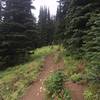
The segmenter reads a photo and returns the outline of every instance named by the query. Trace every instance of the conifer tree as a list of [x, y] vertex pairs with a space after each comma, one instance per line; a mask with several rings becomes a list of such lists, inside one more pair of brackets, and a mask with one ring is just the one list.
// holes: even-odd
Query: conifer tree
[[90, 19], [88, 23], [87, 24], [88, 27], [90, 27], [88, 31], [87, 29], [87, 34], [84, 40], [85, 40], [84, 44], [83, 47], [84, 45], [85, 56], [87, 60], [88, 61], [90, 62], [89, 66], [88, 70], [89, 68], [90, 73], [87, 72], [89, 76], [89, 78], [90, 80], [95, 82], [98, 83], [100, 82], [99, 79], [100, 81], [100, 72], [99, 74], [100, 70], [100, 61], [99, 63], [100, 55], [100, 13], [95, 13], [93, 14], [92, 14]]
[[64, 39], [65, 25], [65, 17], [67, 13], [70, 1], [71, 0], [59, 0], [58, 2], [59, 4], [57, 9], [56, 22], [56, 31], [54, 32], [56, 32], [55, 36], [56, 34], [56, 39], [60, 42], [62, 42], [63, 38]]
[[45, 45], [51, 44], [53, 40], [54, 28], [54, 19], [52, 19], [50, 13], [49, 8], [45, 7], [40, 7], [40, 11], [38, 24], [40, 32], [40, 37], [41, 39], [39, 40], [43, 41], [41, 43], [42, 46]]
[[31, 4], [32, 3], [31, 0], [3, 0], [3, 2], [5, 2], [6, 7], [5, 5], [3, 12], [3, 21], [1, 25], [0, 26], [0, 33], [2, 33], [3, 37], [2, 43], [1, 46], [1, 51], [3, 51], [2, 56], [2, 60], [3, 60], [8, 64], [6, 65], [11, 65], [17, 63], [18, 58], [20, 60], [18, 57], [22, 58], [23, 57], [27, 54], [30, 49], [35, 47], [36, 37], [36, 33], [35, 29], [36, 29], [35, 19], [31, 12], [31, 9], [34, 8]]
[[99, 8], [99, 5], [98, 1], [86, 0], [80, 1], [82, 0], [71, 0], [68, 12], [66, 16], [66, 30], [64, 36], [65, 37], [64, 41], [65, 39], [64, 43], [65, 47], [70, 51], [72, 52], [70, 53], [76, 53], [76, 54], [80, 52], [82, 53], [83, 52], [82, 48], [83, 42], [84, 41], [83, 38], [87, 33], [85, 31], [87, 30], [87, 26], [86, 26], [88, 22], [88, 21], [90, 18], [90, 12], [91, 14], [94, 10]]
[[[65, 28], [60, 28], [63, 30], [65, 30], [63, 35], [61, 33], [61, 36], [63, 36], [63, 41], [64, 39], [63, 44], [69, 54], [75, 55], [75, 57], [82, 58], [86, 59], [87, 63], [85, 70], [85, 73], [84, 73], [88, 81], [92, 83], [92, 82], [96, 84], [96, 86], [100, 86], [97, 84], [100, 84], [100, 50], [100, 1], [98, 0], [70, 0], [69, 5], [67, 9], [68, 9], [65, 16], [65, 20], [64, 25], [65, 23]], [[93, 100], [98, 100], [99, 96], [99, 90], [98, 88], [94, 86], [96, 90], [94, 96]], [[61, 16], [58, 11], [58, 13], [57, 18], [59, 15]]]
[[1, 20], [1, 8], [2, 10], [1, 0], [0, 1], [0, 22]]

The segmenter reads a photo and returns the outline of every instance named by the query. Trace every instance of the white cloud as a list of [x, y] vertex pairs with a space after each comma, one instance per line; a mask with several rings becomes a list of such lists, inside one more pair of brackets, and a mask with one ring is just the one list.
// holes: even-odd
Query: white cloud
[[33, 10], [33, 12], [36, 17], [38, 17], [40, 8], [40, 6], [44, 6], [45, 5], [50, 8], [50, 11], [52, 15], [55, 15], [56, 13], [58, 3], [56, 1], [58, 0], [36, 0], [34, 1], [33, 2], [34, 7], [35, 5], [36, 10]]

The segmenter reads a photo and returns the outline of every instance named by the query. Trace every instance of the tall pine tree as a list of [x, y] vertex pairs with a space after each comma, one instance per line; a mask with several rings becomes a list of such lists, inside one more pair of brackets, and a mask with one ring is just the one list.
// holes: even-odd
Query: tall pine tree
[[65, 26], [65, 19], [68, 9], [70, 1], [71, 0], [59, 0], [58, 2], [59, 4], [57, 8], [56, 21], [56, 29], [55, 34], [56, 32], [55, 36], [56, 34], [56, 38], [60, 44], [60, 41], [62, 43], [64, 38]]
[[72, 53], [76, 54], [81, 52], [81, 53], [83, 52], [82, 48], [84, 40], [83, 37], [88, 33], [84, 32], [87, 30], [87, 25], [89, 18], [90, 20], [90, 15], [94, 10], [99, 8], [99, 3], [96, 3], [99, 1], [93, 0], [95, 1], [89, 0], [82, 0], [84, 1], [78, 0], [71, 0], [70, 5], [68, 9], [68, 11], [66, 17], [66, 30], [64, 36], [65, 37], [64, 42], [64, 46]]
[[35, 28], [36, 27], [35, 23], [35, 19], [32, 14], [31, 11], [32, 8], [35, 8], [30, 4], [32, 4], [31, 0], [4, 0], [5, 4], [6, 6], [4, 7], [3, 14], [3, 21], [1, 25], [0, 26], [0, 33], [4, 34], [3, 35], [3, 38], [2, 43], [0, 47], [1, 47], [1, 51], [3, 51], [2, 56], [2, 60], [3, 60], [8, 64], [6, 65], [11, 65], [17, 63], [17, 62], [19, 58], [19, 56], [24, 57], [28, 51], [29, 50], [32, 48], [34, 48], [35, 44], [34, 41], [36, 36], [34, 35], [36, 35]]
[[40, 7], [40, 11], [38, 24], [40, 32], [40, 37], [41, 39], [39, 40], [43, 41], [41, 43], [42, 46], [45, 45], [51, 44], [53, 40], [54, 30], [54, 26], [55, 28], [54, 23], [54, 19], [51, 17], [50, 12], [48, 8], [44, 6], [45, 7]]

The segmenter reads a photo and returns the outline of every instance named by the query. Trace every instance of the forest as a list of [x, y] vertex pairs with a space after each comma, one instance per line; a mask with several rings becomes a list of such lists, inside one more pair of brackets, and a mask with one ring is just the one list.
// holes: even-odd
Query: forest
[[38, 20], [34, 14], [35, 7], [34, 0], [0, 0], [0, 100], [100, 100], [100, 0], [57, 0], [58, 5], [57, 6], [57, 10], [56, 15], [52, 15], [49, 8], [45, 5], [40, 7]]

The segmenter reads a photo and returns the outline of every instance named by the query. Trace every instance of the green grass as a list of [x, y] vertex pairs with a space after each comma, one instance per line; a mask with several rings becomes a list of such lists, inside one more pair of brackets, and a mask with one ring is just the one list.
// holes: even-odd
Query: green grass
[[65, 89], [64, 86], [65, 80], [65, 76], [63, 72], [59, 70], [57, 71], [56, 71], [49, 76], [45, 81], [44, 83], [46, 91], [46, 100], [56, 100], [54, 99], [61, 100], [71, 100], [71, 98], [69, 90]]
[[69, 56], [64, 56], [65, 69], [66, 74], [70, 76], [73, 75], [79, 62], [79, 61], [74, 59], [73, 57]]
[[85, 100], [100, 100], [100, 84], [95, 84], [97, 83], [93, 84], [89, 83], [88, 87], [86, 88], [84, 92], [84, 96]]
[[82, 59], [78, 60], [80, 59], [77, 59], [73, 56], [69, 54], [68, 53], [62, 46], [60, 50], [60, 51], [55, 54], [55, 62], [59, 62], [62, 58], [64, 61], [64, 70], [65, 74], [69, 76], [69, 77], [77, 72], [78, 68], [78, 66], [82, 61]]
[[83, 80], [84, 80], [84, 73], [85, 69], [84, 71], [85, 67], [84, 69], [85, 65], [85, 62], [86, 64], [85, 60], [80, 59], [76, 59], [73, 55], [68, 54], [68, 51], [67, 51], [61, 46], [59, 50], [60, 51], [56, 51], [58, 52], [54, 54], [55, 63], [57, 63], [63, 59], [64, 61], [64, 72], [67, 77], [69, 81], [79, 82]]
[[29, 59], [30, 61], [24, 64], [21, 64], [12, 68], [8, 68], [7, 70], [3, 71], [0, 72], [0, 100], [3, 98], [5, 100], [19, 100], [19, 99], [23, 94], [29, 85], [31, 85], [33, 81], [35, 81], [39, 72], [40, 72], [43, 66], [44, 58], [51, 53], [56, 51], [58, 47], [59, 46], [49, 46], [47, 47], [39, 48], [34, 51], [34, 54], [31, 55], [31, 59]]

